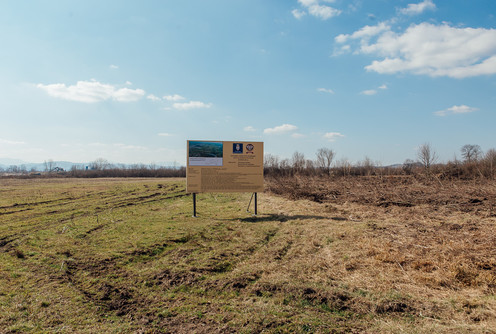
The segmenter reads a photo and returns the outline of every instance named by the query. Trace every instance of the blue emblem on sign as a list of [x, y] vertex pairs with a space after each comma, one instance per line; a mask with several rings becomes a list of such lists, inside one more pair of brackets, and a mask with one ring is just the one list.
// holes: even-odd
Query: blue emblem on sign
[[243, 152], [243, 144], [241, 143], [233, 143], [233, 153], [236, 154], [242, 154]]

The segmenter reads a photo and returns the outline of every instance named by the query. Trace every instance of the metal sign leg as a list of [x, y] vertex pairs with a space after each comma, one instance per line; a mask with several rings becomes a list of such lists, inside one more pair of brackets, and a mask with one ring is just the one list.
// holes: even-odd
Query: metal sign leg
[[196, 193], [193, 193], [193, 217], [196, 217]]
[[249, 209], [254, 196], [254, 192], [251, 197], [248, 205], [246, 211], [249, 212]]
[[255, 191], [254, 196], [254, 214], [257, 215], [257, 194]]

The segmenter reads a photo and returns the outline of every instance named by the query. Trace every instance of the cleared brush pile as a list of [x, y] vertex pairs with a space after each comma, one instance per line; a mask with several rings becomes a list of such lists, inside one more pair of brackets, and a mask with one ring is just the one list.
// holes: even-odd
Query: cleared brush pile
[[478, 215], [488, 217], [496, 217], [496, 181], [487, 179], [465, 180], [458, 179], [454, 180], [443, 180], [433, 177], [429, 178], [417, 176], [360, 176], [352, 177], [300, 176], [296, 175], [291, 177], [272, 177], [266, 178], [266, 187], [272, 193], [292, 199], [306, 199], [321, 203], [330, 202], [337, 204], [352, 203], [369, 206], [387, 207], [391, 206], [406, 207], [427, 207], [432, 211], [447, 209], [463, 212], [471, 212]]

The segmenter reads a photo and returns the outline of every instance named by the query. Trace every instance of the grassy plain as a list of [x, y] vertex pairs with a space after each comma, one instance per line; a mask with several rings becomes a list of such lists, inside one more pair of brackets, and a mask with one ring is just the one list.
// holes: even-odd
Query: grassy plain
[[[251, 194], [202, 194], [198, 196], [198, 218], [192, 218], [192, 198], [185, 194], [184, 179], [1, 179], [0, 184], [0, 333], [42, 332], [83, 333], [109, 332], [180, 333], [253, 333], [257, 332], [278, 333], [496, 333], [496, 212], [493, 207], [496, 191], [495, 184], [450, 184], [412, 188], [406, 183], [392, 184], [398, 193], [389, 199], [388, 186], [380, 181], [360, 181], [338, 189], [314, 179], [285, 185], [305, 190], [290, 200], [293, 190], [280, 195], [259, 194], [259, 217], [254, 217], [245, 211]], [[445, 201], [412, 201], [409, 196], [430, 199], [427, 189], [448, 194]], [[268, 181], [268, 189], [281, 189], [272, 182]], [[313, 194], [302, 186], [312, 184]]]

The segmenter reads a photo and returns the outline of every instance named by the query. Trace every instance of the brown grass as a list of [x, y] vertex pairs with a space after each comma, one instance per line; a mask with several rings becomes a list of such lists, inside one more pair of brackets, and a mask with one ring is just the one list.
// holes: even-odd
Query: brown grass
[[0, 186], [0, 333], [38, 332], [213, 333], [496, 333], [496, 219], [493, 207], [496, 192], [494, 183], [454, 182], [393, 177], [345, 178], [335, 179], [318, 178], [267, 179], [267, 192], [259, 196], [259, 217], [254, 217], [245, 210], [251, 194], [202, 194], [198, 196], [198, 218], [191, 217], [191, 198], [184, 194], [184, 180], [147, 179], [49, 180], [9, 180]]
[[[316, 203], [316, 207], [328, 212], [337, 225], [343, 225], [338, 234], [333, 227], [333, 234], [322, 233], [321, 227], [313, 242], [322, 245], [325, 237], [332, 247], [324, 247], [315, 258], [321, 266], [320, 274], [346, 285], [350, 291], [362, 290], [376, 295], [368, 306], [368, 312], [383, 313], [406, 313], [414, 315], [415, 325], [438, 332], [493, 332], [496, 327], [496, 214], [495, 210], [496, 182], [477, 183], [472, 181], [461, 181], [445, 183], [435, 179], [421, 181], [407, 177], [358, 177], [336, 179], [320, 178], [269, 179], [267, 183], [269, 191], [294, 199], [307, 198]], [[381, 317], [379, 326], [382, 330], [394, 332], [398, 327]]]

